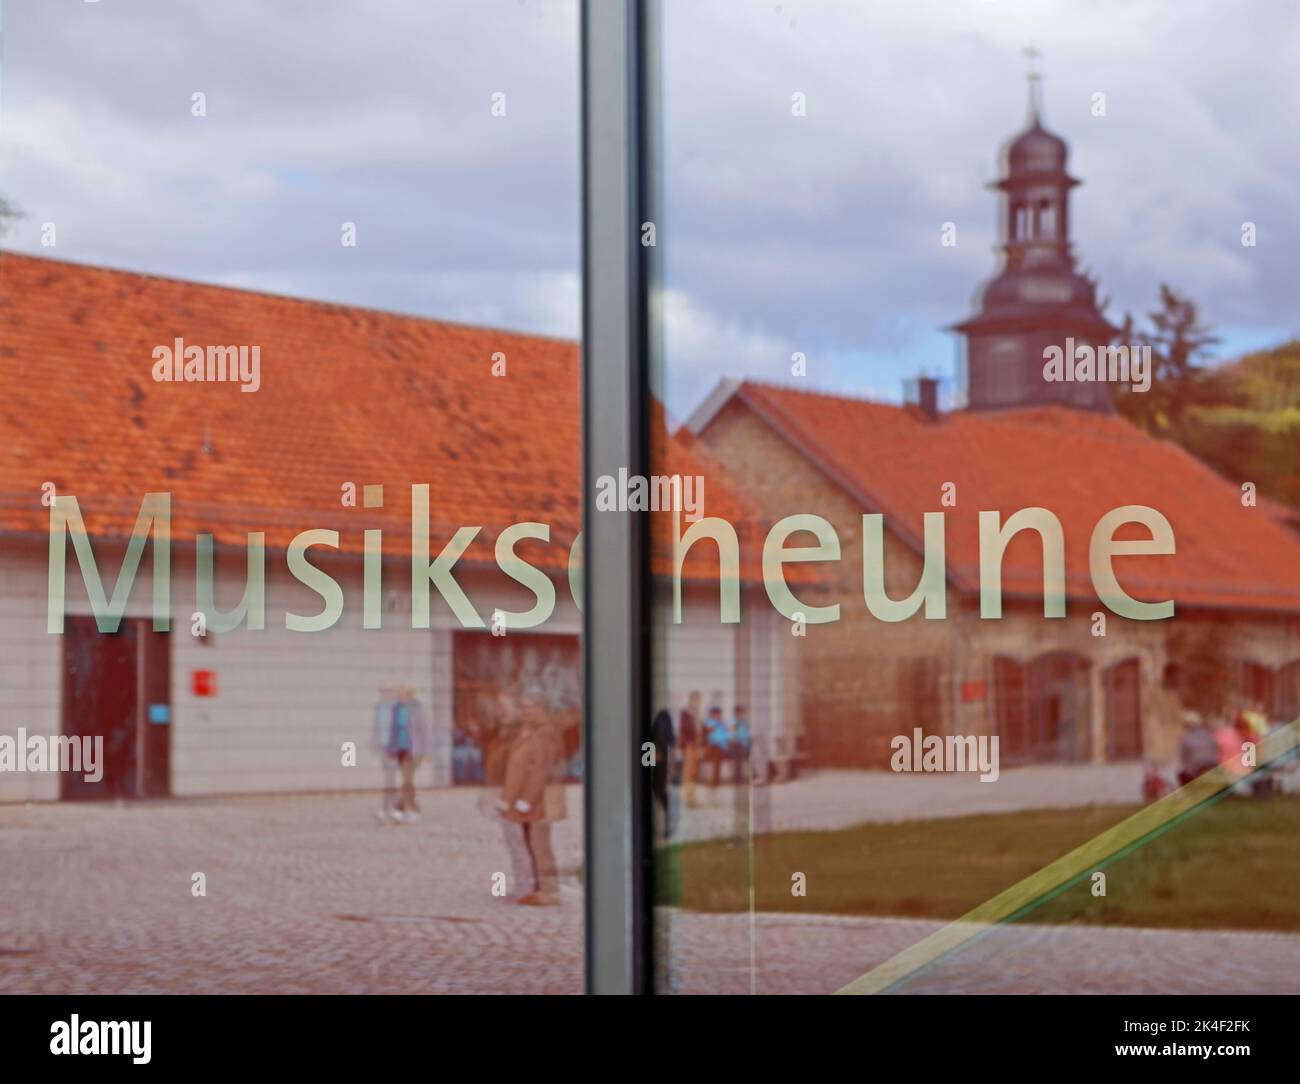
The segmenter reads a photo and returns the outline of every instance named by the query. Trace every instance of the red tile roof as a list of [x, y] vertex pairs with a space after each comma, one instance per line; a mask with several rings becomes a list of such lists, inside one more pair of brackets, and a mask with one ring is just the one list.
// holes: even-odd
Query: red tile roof
[[[1240, 483], [1224, 479], [1177, 445], [1152, 438], [1121, 418], [1054, 407], [995, 412], [955, 412], [930, 421], [914, 408], [749, 382], [739, 385], [735, 394], [856, 499], [865, 512], [881, 512], [889, 525], [919, 550], [924, 511], [947, 511], [946, 549], [949, 578], [960, 590], [978, 591], [978, 511], [998, 510], [1005, 519], [1022, 507], [1043, 506], [1062, 522], [1065, 543], [1067, 595], [1096, 602], [1088, 564], [1091, 533], [1100, 516], [1121, 505], [1150, 505], [1172, 524], [1178, 552], [1171, 556], [1117, 556], [1113, 562], [1119, 582], [1133, 597], [1154, 602], [1172, 597], [1177, 605], [1300, 612], [1300, 539], [1262, 508], [1242, 507]], [[1003, 579], [1004, 594], [1042, 597], [1041, 547], [1035, 532], [1022, 532], [1007, 548]], [[941, 485], [956, 483], [957, 507], [941, 508]], [[1116, 538], [1150, 538], [1143, 528], [1122, 528]]]
[[[551, 525], [551, 544], [523, 543], [517, 549], [528, 561], [555, 572], [562, 570], [580, 521], [580, 353], [572, 342], [5, 253], [0, 267], [0, 531], [45, 537], [50, 518], [40, 499], [43, 482], [77, 498], [91, 536], [127, 537], [146, 491], [171, 491], [174, 540], [210, 531], [220, 543], [243, 545], [248, 531], [265, 531], [268, 548], [283, 548], [300, 530], [337, 528], [343, 551], [360, 552], [364, 528], [384, 527], [384, 553], [409, 552], [410, 484], [430, 483], [432, 553], [461, 525], [484, 527], [462, 562], [493, 562], [492, 540], [511, 523], [533, 520]], [[260, 345], [261, 387], [247, 394], [235, 383], [155, 383], [151, 351], [179, 337], [189, 345]], [[656, 410], [657, 473], [706, 474], [705, 511], [738, 522], [748, 515], [714, 468], [704, 466], [683, 440], [668, 436], [662, 410]], [[709, 578], [707, 547], [699, 546], [686, 564], [686, 578]], [[385, 485], [383, 509], [360, 508], [366, 484]], [[670, 538], [657, 515], [653, 530], [663, 572]], [[357, 508], [341, 506], [341, 485], [357, 485]], [[493, 354], [506, 355], [507, 376], [492, 376]]]

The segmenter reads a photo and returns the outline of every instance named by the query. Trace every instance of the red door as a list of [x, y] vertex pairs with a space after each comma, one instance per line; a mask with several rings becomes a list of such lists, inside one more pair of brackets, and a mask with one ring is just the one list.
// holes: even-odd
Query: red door
[[64, 800], [166, 796], [170, 789], [170, 726], [169, 634], [154, 632], [148, 619], [123, 619], [116, 633], [100, 633], [93, 616], [69, 616], [65, 623], [63, 655], [62, 735], [102, 740], [102, 778], [87, 781], [85, 772], [61, 772], [60, 794]]

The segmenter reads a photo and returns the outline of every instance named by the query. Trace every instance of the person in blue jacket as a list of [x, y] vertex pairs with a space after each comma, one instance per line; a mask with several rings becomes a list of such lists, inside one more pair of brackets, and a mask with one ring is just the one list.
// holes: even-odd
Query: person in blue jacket
[[733, 776], [735, 782], [740, 783], [748, 779], [749, 773], [749, 763], [752, 740], [752, 736], [744, 705], [735, 705], [730, 730], [731, 743], [729, 750], [734, 767]]
[[[414, 783], [416, 767], [427, 754], [431, 743], [428, 724], [423, 705], [416, 697], [413, 687], [407, 686], [396, 690], [381, 690], [381, 700], [376, 707], [373, 729], [372, 746], [383, 755], [385, 772], [384, 806], [380, 813], [381, 819], [387, 818], [398, 824], [417, 822], [421, 818]], [[400, 775], [400, 792], [396, 782]]]
[[709, 785], [716, 787], [720, 781], [722, 764], [729, 760], [731, 741], [730, 732], [727, 724], [723, 717], [721, 705], [714, 705], [709, 708], [704, 724], [705, 736], [704, 760], [709, 769]]

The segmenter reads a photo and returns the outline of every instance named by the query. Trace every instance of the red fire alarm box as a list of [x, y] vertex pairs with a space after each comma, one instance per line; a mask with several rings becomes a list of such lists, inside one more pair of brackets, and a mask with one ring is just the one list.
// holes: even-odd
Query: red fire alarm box
[[214, 697], [217, 693], [217, 676], [214, 670], [201, 669], [191, 671], [191, 687], [193, 695], [197, 697]]
[[961, 688], [962, 703], [983, 702], [987, 696], [987, 682], [982, 680], [963, 682]]

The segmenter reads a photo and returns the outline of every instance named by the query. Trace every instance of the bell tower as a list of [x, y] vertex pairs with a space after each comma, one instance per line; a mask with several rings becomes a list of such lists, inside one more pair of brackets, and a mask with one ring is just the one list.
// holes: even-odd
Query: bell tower
[[1030, 72], [1028, 126], [1004, 148], [1002, 177], [989, 187], [1001, 193], [1000, 243], [1002, 266], [980, 293], [975, 316], [951, 328], [964, 336], [968, 408], [975, 410], [1054, 404], [1101, 411], [1113, 411], [1112, 387], [1103, 382], [1054, 382], [1043, 379], [1044, 351], [1050, 346], [1065, 348], [1067, 339], [1096, 348], [1108, 344], [1118, 332], [1097, 309], [1094, 282], [1076, 270], [1069, 232], [1069, 194], [1080, 182], [1066, 172], [1068, 149], [1065, 141], [1045, 129], [1041, 123], [1040, 75]]

